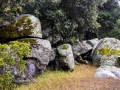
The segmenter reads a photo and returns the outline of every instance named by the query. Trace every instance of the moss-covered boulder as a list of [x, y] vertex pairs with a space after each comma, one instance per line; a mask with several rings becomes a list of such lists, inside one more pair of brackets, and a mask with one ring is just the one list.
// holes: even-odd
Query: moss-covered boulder
[[116, 66], [117, 65], [118, 67], [118, 56], [120, 56], [120, 41], [118, 39], [114, 38], [103, 38], [105, 39], [101, 39], [100, 41], [94, 48], [91, 55], [92, 57], [93, 64], [99, 66], [105, 65], [112, 66]]
[[28, 14], [23, 14], [19, 16], [18, 15], [16, 22], [14, 24], [17, 29], [17, 33], [18, 37], [24, 36], [28, 36], [42, 38], [41, 25], [39, 19], [32, 15]]
[[71, 45], [69, 44], [65, 44], [61, 45], [57, 47], [58, 52], [59, 56], [58, 54], [58, 60], [60, 68], [62, 68], [64, 70], [73, 70], [75, 65], [74, 60], [72, 49]]
[[2, 42], [4, 41], [8, 41], [10, 39], [15, 40], [13, 39], [24, 37], [35, 37], [42, 38], [41, 27], [41, 25], [39, 19], [32, 15], [28, 14], [21, 14], [23, 15], [18, 16], [14, 22], [8, 25], [2, 26], [0, 26], [0, 41]]
[[[18, 41], [30, 43], [30, 55], [28, 57], [29, 61], [27, 61], [28, 67], [27, 67], [29, 72], [35, 72], [34, 74], [32, 73], [32, 75], [36, 74], [37, 72], [42, 73], [46, 70], [46, 66], [47, 66], [50, 60], [51, 45], [49, 41], [47, 40], [40, 39], [36, 38], [22, 38], [24, 39], [19, 39]], [[32, 69], [29, 69], [31, 65], [33, 66], [32, 64], [34, 63], [31, 62], [32, 60], [36, 62], [34, 66], [37, 66], [36, 67], [37, 70], [33, 71], [30, 70]]]

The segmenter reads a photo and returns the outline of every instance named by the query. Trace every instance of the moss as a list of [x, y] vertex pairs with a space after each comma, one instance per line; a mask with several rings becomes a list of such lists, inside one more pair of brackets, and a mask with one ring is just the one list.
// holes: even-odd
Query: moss
[[78, 39], [77, 39], [74, 37], [73, 37], [69, 40], [73, 43], [78, 43]]
[[67, 50], [68, 48], [67, 44], [63, 44], [61, 48], [62, 49], [63, 49]]
[[32, 21], [30, 20], [28, 16], [23, 16], [22, 18], [14, 23], [17, 28], [23, 28], [21, 30], [17, 29], [20, 30], [18, 32], [18, 36], [28, 36], [32, 34], [32, 31], [30, 31], [34, 29], [34, 27], [32, 25]]
[[0, 29], [0, 37], [9, 38], [13, 38], [17, 36], [17, 32], [15, 28], [16, 27], [14, 27], [10, 25], [8, 26], [1, 26]]
[[[24, 16], [19, 20], [15, 20], [17, 21], [12, 24], [8, 26], [1, 26], [0, 29], [0, 37], [9, 38], [13, 38], [23, 36], [28, 36], [32, 34], [32, 29], [33, 31], [36, 26], [37, 26], [38, 22], [35, 23], [35, 25], [33, 25], [31, 20], [28, 16]], [[19, 28], [23, 28], [21, 30], [17, 29]], [[41, 33], [41, 31], [37, 32], [40, 33]]]
[[31, 43], [35, 43], [36, 41], [36, 40], [29, 38], [24, 38], [22, 39], [16, 40], [20, 42]]
[[80, 63], [83, 61], [82, 57], [80, 55], [77, 59], [77, 62]]

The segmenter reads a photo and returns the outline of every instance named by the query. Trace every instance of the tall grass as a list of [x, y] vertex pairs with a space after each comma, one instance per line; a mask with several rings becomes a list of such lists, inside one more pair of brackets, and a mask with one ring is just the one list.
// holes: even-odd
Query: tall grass
[[76, 66], [73, 72], [56, 71], [51, 71], [47, 70], [44, 74], [40, 75], [39, 76], [34, 79], [36, 79], [36, 83], [32, 83], [25, 85], [20, 86], [15, 90], [120, 90], [120, 84], [119, 86], [120, 80], [118, 79], [119, 80], [109, 78], [107, 79], [94, 78], [94, 75], [93, 75], [96, 68], [97, 67], [94, 67], [90, 65], [79, 65], [77, 66]]
[[76, 82], [77, 82], [81, 81], [79, 80], [85, 78], [89, 78], [93, 77], [94, 70], [97, 68], [93, 67], [90, 67], [90, 65], [77, 65], [74, 70], [75, 71], [69, 72], [71, 71], [66, 72], [64, 71], [49, 71], [49, 70], [47, 71], [43, 74], [35, 78], [36, 79], [36, 83], [31, 83], [27, 85], [23, 85], [17, 88], [16, 90], [69, 90], [73, 88], [73, 89], [74, 90], [75, 86], [76, 87], [74, 84], [78, 85], [77, 84]]

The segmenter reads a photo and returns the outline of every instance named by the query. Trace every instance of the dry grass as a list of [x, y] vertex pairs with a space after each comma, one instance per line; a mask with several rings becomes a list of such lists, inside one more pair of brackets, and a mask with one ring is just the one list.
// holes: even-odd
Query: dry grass
[[40, 76], [36, 78], [37, 82], [38, 83], [32, 83], [27, 85], [23, 85], [17, 88], [16, 90], [120, 90], [120, 80], [116, 79], [109, 78], [105, 79], [98, 78], [94, 78], [93, 75], [96, 68], [97, 67], [94, 67], [90, 65], [79, 65], [81, 66], [76, 66], [74, 71], [72, 72], [55, 71], [47, 71], [42, 75], [40, 75]]

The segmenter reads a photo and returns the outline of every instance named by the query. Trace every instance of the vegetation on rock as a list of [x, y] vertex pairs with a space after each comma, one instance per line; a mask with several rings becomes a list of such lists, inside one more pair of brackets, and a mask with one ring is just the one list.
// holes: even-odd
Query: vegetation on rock
[[7, 89], [13, 90], [11, 89], [15, 88], [16, 85], [13, 83], [12, 84], [12, 80], [13, 80], [11, 76], [12, 72], [10, 71], [13, 71], [14, 73], [14, 68], [16, 68], [20, 73], [21, 71], [20, 75], [22, 75], [23, 70], [25, 67], [26, 60], [22, 59], [25, 57], [28, 57], [29, 53], [30, 53], [29, 44], [21, 42], [16, 41], [12, 41], [14, 42], [10, 42], [9, 44], [0, 44], [0, 66], [2, 69], [0, 72], [0, 89], [3, 90], [9, 90]]
[[68, 49], [68, 45], [67, 44], [63, 44], [61, 47], [61, 49], [66, 50]]

